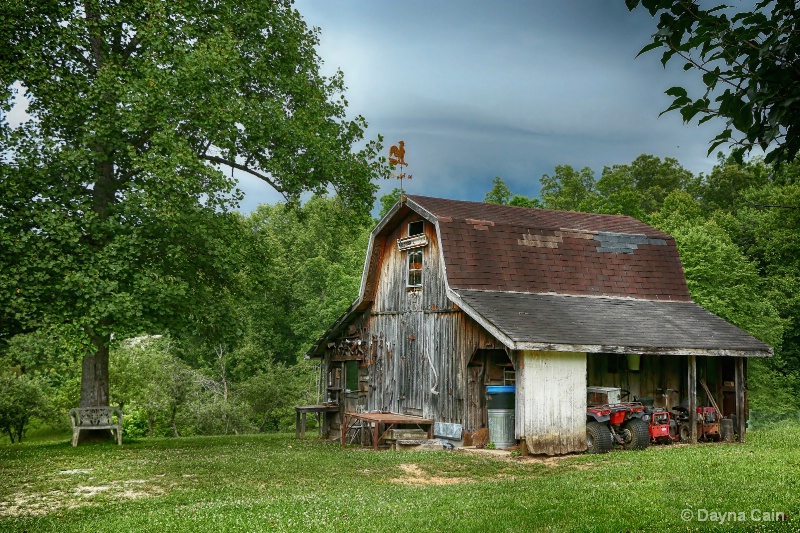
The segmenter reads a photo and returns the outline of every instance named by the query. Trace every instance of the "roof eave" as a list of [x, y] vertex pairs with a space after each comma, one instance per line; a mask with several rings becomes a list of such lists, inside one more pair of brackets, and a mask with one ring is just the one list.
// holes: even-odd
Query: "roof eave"
[[640, 355], [705, 356], [721, 357], [725, 356], [736, 357], [757, 357], [762, 358], [774, 356], [774, 350], [770, 347], [764, 350], [717, 349], [699, 348], [609, 345], [597, 344], [581, 344], [541, 343], [517, 340], [513, 339], [495, 324], [482, 315], [461, 298], [454, 290], [448, 288], [447, 295], [459, 308], [484, 328], [506, 347], [511, 350], [551, 351], [559, 352], [595, 353], [640, 354]]
[[552, 351], [598, 353], [633, 354], [647, 355], [702, 356], [722, 357], [726, 356], [735, 357], [769, 357], [773, 356], [773, 350], [747, 350], [667, 347], [635, 346], [598, 345], [590, 344], [558, 344], [514, 341], [515, 350]]

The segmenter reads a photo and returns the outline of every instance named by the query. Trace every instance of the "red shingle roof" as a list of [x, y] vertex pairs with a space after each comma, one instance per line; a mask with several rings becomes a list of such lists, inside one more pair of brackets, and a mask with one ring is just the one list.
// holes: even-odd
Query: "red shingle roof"
[[409, 206], [422, 208], [437, 219], [449, 286], [453, 289], [461, 289], [624, 297], [654, 300], [691, 301], [674, 238], [631, 217], [525, 208], [408, 195]]

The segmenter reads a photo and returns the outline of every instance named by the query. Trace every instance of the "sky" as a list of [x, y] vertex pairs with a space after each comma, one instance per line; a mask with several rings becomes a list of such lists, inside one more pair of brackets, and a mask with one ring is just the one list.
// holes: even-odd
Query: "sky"
[[[659, 50], [635, 57], [655, 30], [656, 23], [643, 8], [629, 13], [623, 0], [295, 0], [295, 6], [309, 26], [320, 28], [319, 54], [324, 75], [344, 71], [349, 119], [361, 114], [369, 123], [366, 140], [384, 136], [384, 155], [401, 140], [405, 142], [407, 173], [414, 177], [403, 184], [407, 193], [481, 202], [496, 177], [501, 177], [513, 193], [537, 198], [542, 174], [553, 174], [556, 165], [592, 168], [598, 178], [604, 166], [629, 163], [641, 154], [674, 158], [694, 173], [710, 173], [717, 157], [706, 157], [710, 139], [724, 128], [716, 118], [701, 126], [684, 124], [677, 111], [658, 116], [672, 101], [663, 91], [674, 85], [688, 87], [690, 96], [701, 97], [703, 90], [698, 74], [684, 72], [679, 61], [662, 68]], [[250, 213], [258, 204], [284, 200], [262, 180], [237, 171], [233, 173], [245, 195], [239, 210]], [[400, 185], [397, 179], [381, 180], [377, 198]], [[8, 119], [15, 124], [26, 117], [24, 105], [16, 105]]]
[[[672, 101], [663, 91], [674, 85], [694, 87], [695, 98], [702, 95], [698, 75], [682, 71], [682, 63], [662, 68], [659, 50], [635, 57], [655, 30], [655, 22], [643, 8], [629, 13], [623, 0], [495, 0], [491, 1], [445, 0], [297, 0], [295, 5], [309, 26], [320, 28], [319, 54], [323, 62], [323, 73], [344, 71], [349, 116], [363, 115], [369, 123], [367, 139], [383, 135], [386, 156], [390, 146], [403, 139], [412, 180], [403, 182], [407, 193], [481, 202], [496, 176], [501, 177], [513, 193], [537, 197], [541, 175], [553, 173], [556, 165], [592, 168], [598, 178], [604, 166], [629, 163], [642, 153], [675, 158], [690, 171], [709, 173], [717, 158], [707, 157], [708, 141], [724, 128], [712, 121], [702, 126], [685, 125], [677, 111], [658, 116]], [[250, 212], [258, 203], [274, 203], [282, 198], [257, 180], [239, 176], [245, 198], [239, 209]], [[381, 181], [379, 196], [400, 185], [396, 179]]]

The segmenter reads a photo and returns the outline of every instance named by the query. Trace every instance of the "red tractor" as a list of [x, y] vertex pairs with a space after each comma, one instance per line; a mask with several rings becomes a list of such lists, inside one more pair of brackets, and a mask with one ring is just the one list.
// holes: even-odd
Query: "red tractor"
[[[640, 402], [620, 402], [620, 389], [616, 388], [596, 387], [588, 387], [589, 394], [586, 425], [588, 453], [605, 453], [611, 450], [612, 445], [616, 443], [628, 450], [635, 449], [644, 449], [648, 447], [650, 440], [648, 423], [645, 419], [645, 406]], [[608, 399], [607, 403], [594, 403], [601, 398]]]

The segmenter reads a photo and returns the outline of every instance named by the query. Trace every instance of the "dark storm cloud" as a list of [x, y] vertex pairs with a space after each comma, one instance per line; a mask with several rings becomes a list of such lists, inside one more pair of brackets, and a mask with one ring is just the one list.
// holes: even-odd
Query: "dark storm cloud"
[[[320, 53], [328, 73], [344, 70], [350, 115], [362, 114], [369, 122], [368, 138], [384, 135], [386, 148], [403, 138], [413, 180], [405, 186], [412, 193], [481, 201], [495, 176], [502, 177], [515, 193], [537, 196], [541, 174], [553, 172], [555, 165], [589, 166], [599, 174], [605, 165], [628, 163], [641, 153], [674, 157], [693, 172], [708, 172], [714, 162], [705, 155], [714, 127], [683, 126], [679, 114], [658, 115], [670, 102], [662, 92], [672, 85], [697, 83], [678, 68], [662, 69], [657, 52], [633, 59], [655, 28], [654, 21], [644, 12], [628, 13], [622, 0], [454, 1], [356, 1], [300, 0], [295, 5], [309, 25], [321, 27]], [[252, 181], [243, 183], [247, 196], [242, 210], [250, 210], [255, 204], [280, 199]], [[388, 181], [381, 184], [383, 193], [398, 185]]]

